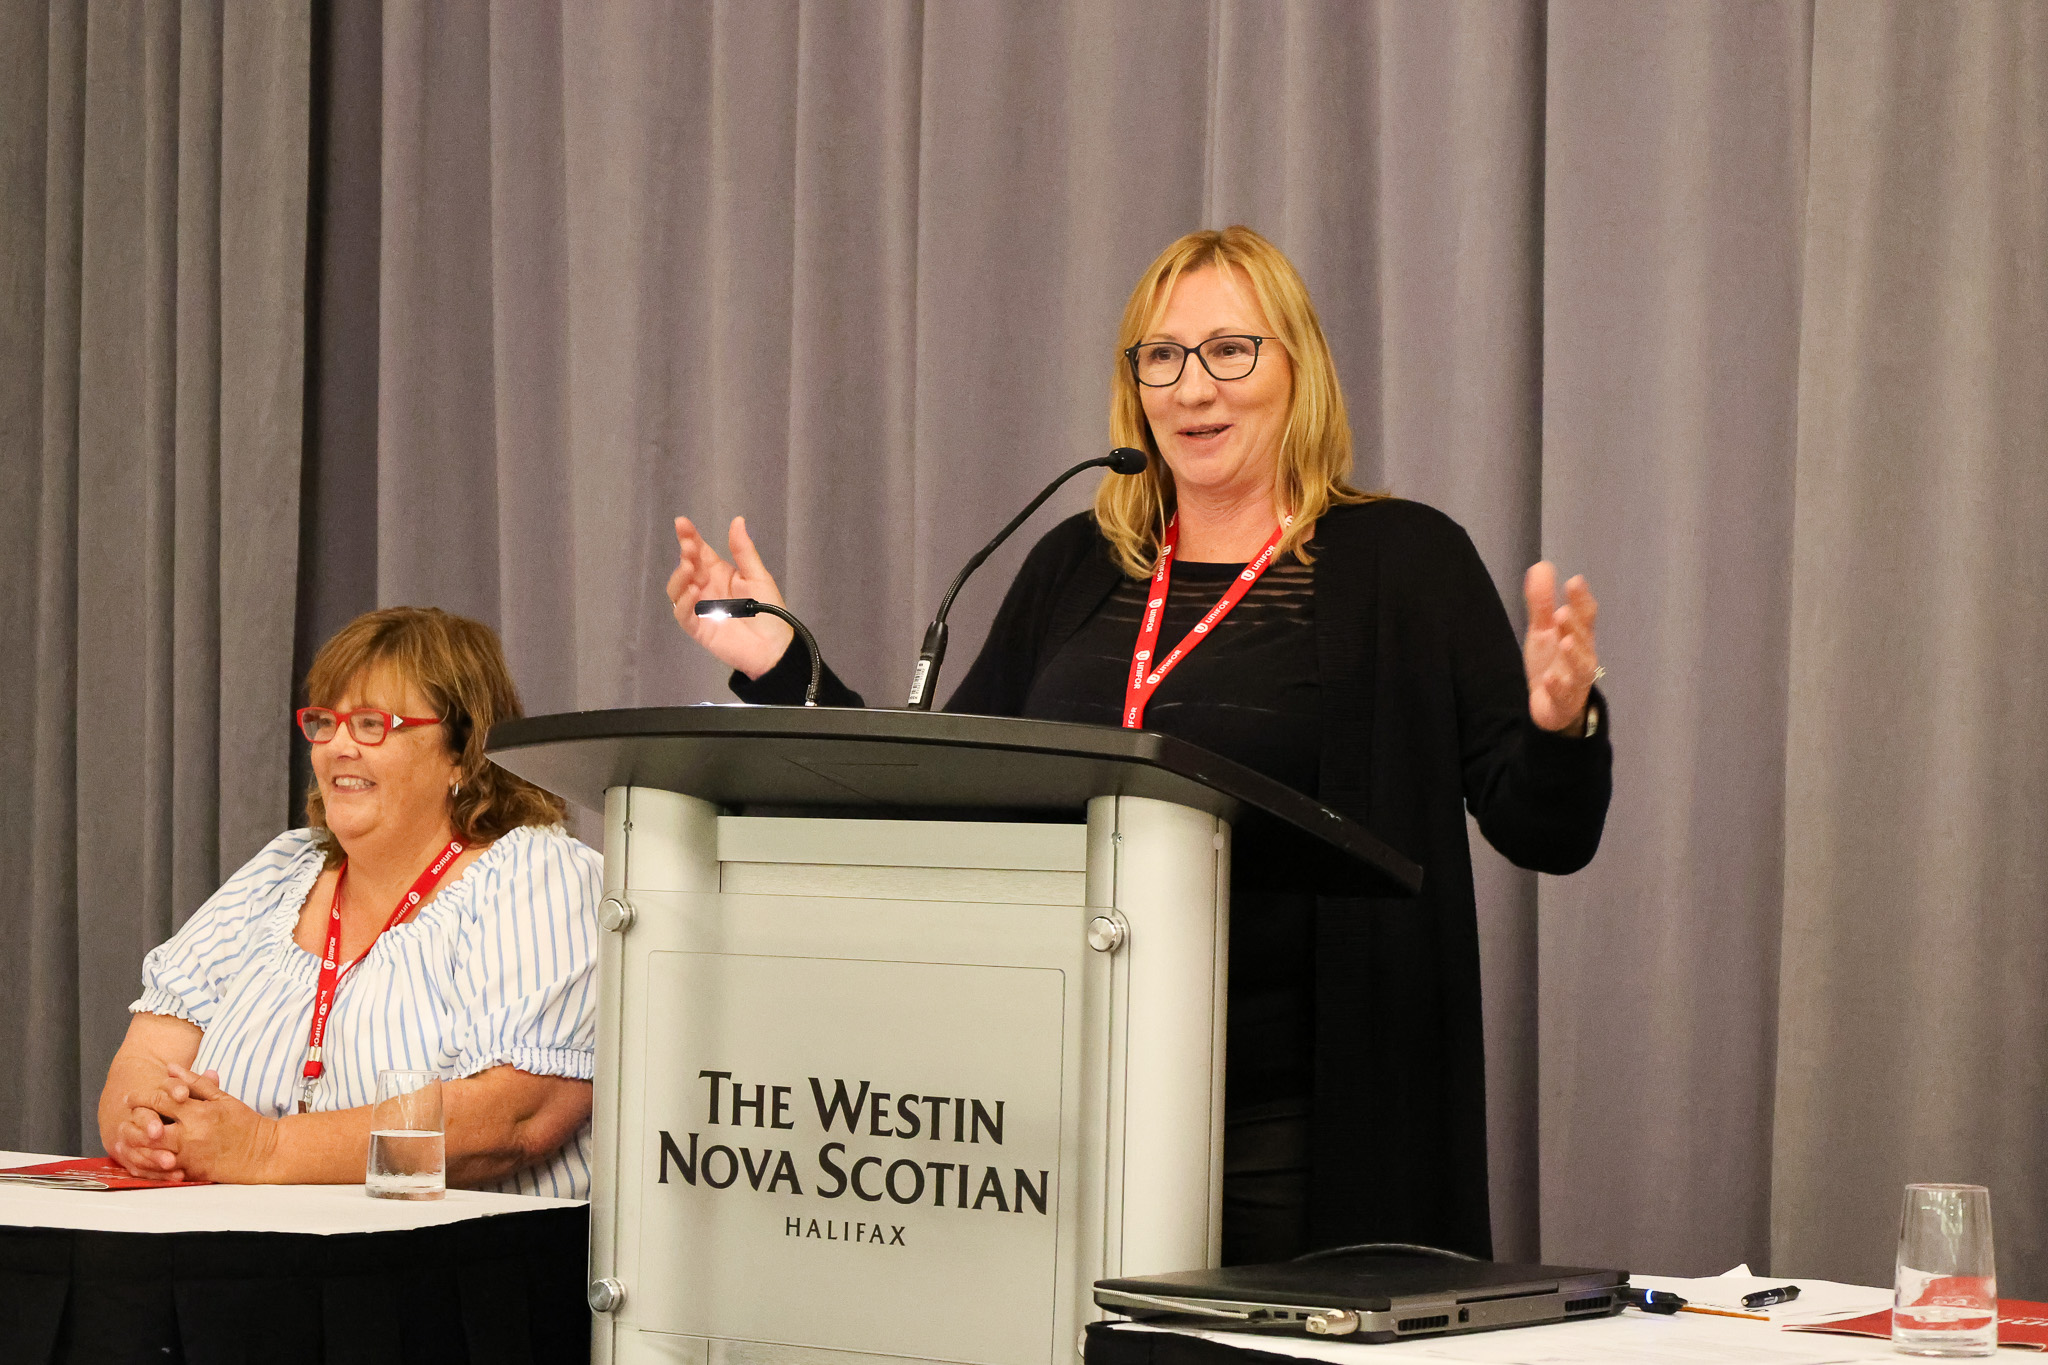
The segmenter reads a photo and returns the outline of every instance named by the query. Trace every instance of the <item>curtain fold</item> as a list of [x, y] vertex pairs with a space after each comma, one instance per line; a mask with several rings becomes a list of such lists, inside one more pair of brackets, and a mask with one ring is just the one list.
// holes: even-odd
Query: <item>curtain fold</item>
[[1622, 6], [1563, 0], [1549, 6], [1545, 181], [1541, 516], [1544, 548], [1589, 577], [1601, 599], [1600, 643], [1616, 724], [1616, 796], [1599, 858], [1580, 876], [1543, 880], [1539, 922], [1541, 1151], [1545, 1246], [1577, 1264], [1687, 1265], [1687, 1273], [1714, 1273], [1760, 1257], [1769, 1240], [1772, 1100], [1783, 830], [1784, 726], [1809, 55], [1809, 12], [1792, 4]]
[[22, 1060], [0, 1085], [16, 1149], [92, 1150], [96, 1098], [135, 992], [140, 959], [276, 830], [284, 816], [302, 390], [307, 26], [304, 10], [188, 1], [180, 5], [58, 4], [8, 7], [8, 191], [3, 209], [14, 270], [8, 279], [9, 343], [6, 396], [10, 577], [36, 585], [7, 599], [10, 676], [23, 705], [4, 709], [2, 747], [17, 758], [15, 837], [0, 847], [0, 878], [15, 892], [24, 950], [9, 955], [6, 1030]]
[[2048, 1291], [2048, 1206], [2041, 1115], [2048, 1106], [2048, 852], [2041, 833], [2048, 804], [2048, 614], [2048, 122], [2048, 11], [2037, 5], [1822, 4], [1816, 8], [1800, 369], [1786, 776], [1786, 842], [1773, 1191], [1773, 1261], [1876, 1284], [1889, 1280], [1903, 1183], [1933, 1179], [1986, 1183], [1992, 1190], [2001, 1293], [2032, 1298]]

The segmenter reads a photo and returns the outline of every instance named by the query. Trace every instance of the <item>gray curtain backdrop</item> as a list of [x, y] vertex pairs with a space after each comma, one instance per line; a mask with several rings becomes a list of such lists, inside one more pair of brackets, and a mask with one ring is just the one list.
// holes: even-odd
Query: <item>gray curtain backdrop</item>
[[0, 956], [0, 1142], [20, 1150], [97, 1151], [94, 1104], [138, 987], [140, 958], [278, 829], [286, 808], [287, 729], [279, 723], [289, 699], [303, 376], [308, 23], [300, 8], [203, 0], [152, 4], [34, 2], [0, 4], [0, 445], [6, 473], [0, 572], [0, 742], [8, 777], [0, 786], [0, 886], [5, 888], [9, 951]]
[[1901, 1181], [1957, 1178], [1991, 1185], [2003, 1292], [2048, 1293], [2048, 736], [2048, 205], [2048, 4], [1900, 6], [1878, 25], [1855, 3], [1816, 13], [1792, 533], [1783, 926], [1773, 1180], [1773, 1261], [1792, 1265], [1852, 1250], [1872, 1268], [1895, 1229]]
[[[678, 511], [714, 530], [740, 512], [841, 672], [879, 704], [899, 702], [922, 625], [958, 564], [1053, 472], [1102, 449], [1113, 329], [1130, 282], [1159, 248], [1191, 227], [1246, 221], [1276, 239], [1307, 275], [1339, 359], [1365, 482], [1443, 507], [1471, 531], [1517, 617], [1521, 570], [1541, 554], [1593, 579], [1617, 735], [1617, 797], [1600, 859], [1573, 879], [1533, 878], [1480, 848], [1496, 1243], [1499, 1254], [1697, 1274], [1732, 1266], [1885, 1283], [1902, 1181], [1975, 1178], [1993, 1186], [2006, 1293], [2048, 1297], [2041, 1130], [2048, 1030], [2042, 590], [2048, 552], [2048, 7], [2035, 0], [1392, 0], [746, 1], [737, 3], [335, 0], [323, 13], [330, 99], [315, 142], [316, 348], [309, 403], [299, 660], [358, 609], [431, 602], [498, 625], [531, 711], [721, 699], [724, 677], [674, 629], [662, 598]], [[956, 679], [1031, 535], [986, 565], [956, 610]], [[85, 646], [13, 666], [39, 698]], [[125, 989], [147, 935], [104, 945], [103, 969]], [[53, 883], [30, 927], [62, 937], [67, 884]], [[74, 818], [15, 792], [24, 823]], [[28, 605], [38, 641], [73, 616]], [[1086, 503], [1072, 489], [1039, 522]]]
[[[877, 702], [896, 701], [923, 622], [958, 563], [1053, 471], [1101, 448], [1113, 325], [1131, 280], [1159, 247], [1191, 226], [1251, 222], [1288, 249], [1311, 283], [1340, 360], [1366, 482], [1441, 506], [1469, 527], [1512, 604], [1522, 568], [1544, 554], [1595, 582], [1619, 737], [1618, 798], [1601, 858], [1575, 879], [1534, 879], [1482, 853], [1496, 1236], [1501, 1253], [1702, 1273], [1750, 1263], [1881, 1283], [1900, 1182], [1944, 1175], [1993, 1183], [2010, 1288], [2048, 1292], [2048, 1216], [2035, 1166], [2044, 1030], [2041, 724], [2026, 705], [2048, 653], [2031, 601], [2043, 566], [2043, 82], [2048, 72], [2040, 3], [1798, 3], [801, 3], [452, 6], [384, 5], [377, 444], [376, 600], [433, 601], [498, 622], [535, 710], [720, 698], [720, 672], [679, 639], [661, 598], [676, 511], [717, 527], [741, 511], [840, 669]], [[966, 652], [1030, 536], [987, 567], [955, 616]]]

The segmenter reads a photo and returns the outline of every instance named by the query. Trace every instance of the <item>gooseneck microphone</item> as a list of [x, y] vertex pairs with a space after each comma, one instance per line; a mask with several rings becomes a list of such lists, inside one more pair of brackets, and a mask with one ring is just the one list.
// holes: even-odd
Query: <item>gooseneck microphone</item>
[[964, 582], [1017, 528], [1068, 480], [1087, 469], [1105, 466], [1122, 475], [1136, 475], [1148, 465], [1148, 453], [1135, 448], [1118, 447], [1107, 456], [1083, 461], [1056, 477], [981, 550], [968, 561], [945, 592], [936, 615], [926, 630], [906, 709], [929, 710], [946, 649], [948, 635], [945, 617]]
[[695, 615], [711, 619], [746, 618], [765, 613], [783, 620], [792, 626], [810, 652], [810, 676], [803, 705], [814, 708], [821, 679], [821, 654], [812, 632], [793, 614], [781, 607], [750, 598], [700, 600], [695, 607]]

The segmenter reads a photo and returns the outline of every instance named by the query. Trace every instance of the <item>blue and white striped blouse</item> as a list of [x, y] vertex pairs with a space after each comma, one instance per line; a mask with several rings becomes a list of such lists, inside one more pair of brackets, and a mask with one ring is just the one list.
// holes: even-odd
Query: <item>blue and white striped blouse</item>
[[[324, 1073], [312, 1092], [314, 1110], [348, 1109], [372, 1103], [379, 1069], [426, 1069], [455, 1080], [503, 1063], [533, 1074], [592, 1079], [596, 1065], [597, 905], [602, 893], [602, 862], [596, 852], [557, 829], [524, 827], [501, 836], [412, 919], [382, 934], [341, 985], [325, 1042]], [[294, 943], [294, 929], [324, 861], [308, 829], [282, 833], [229, 879], [172, 938], [145, 956], [142, 995], [129, 1009], [184, 1018], [204, 1031], [194, 1070], [218, 1069], [224, 1090], [272, 1118], [295, 1112], [320, 960]], [[487, 1188], [509, 1193], [584, 1199], [590, 1188], [590, 1128], [587, 1124], [551, 1157]]]

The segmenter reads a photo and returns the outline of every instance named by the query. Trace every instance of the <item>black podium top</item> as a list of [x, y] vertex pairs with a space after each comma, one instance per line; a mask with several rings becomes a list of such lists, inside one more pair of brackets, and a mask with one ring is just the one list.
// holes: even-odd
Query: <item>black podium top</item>
[[1420, 888], [1423, 870], [1354, 821], [1275, 781], [1191, 744], [1154, 732], [1025, 719], [902, 710], [782, 707], [727, 704], [562, 713], [509, 721], [492, 728], [487, 745], [493, 762], [569, 800], [599, 810], [611, 786], [638, 785], [690, 794], [738, 813], [970, 819], [1080, 819], [1093, 796], [1123, 795], [1153, 798], [1198, 809], [1234, 824], [1234, 860], [1258, 882], [1356, 895], [1411, 896]]

